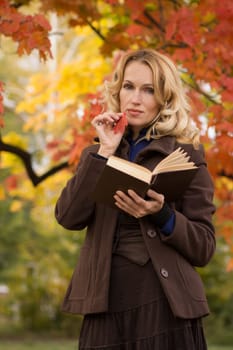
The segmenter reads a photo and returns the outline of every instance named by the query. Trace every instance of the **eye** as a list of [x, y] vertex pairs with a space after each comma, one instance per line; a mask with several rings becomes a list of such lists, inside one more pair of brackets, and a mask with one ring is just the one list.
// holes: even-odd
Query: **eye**
[[129, 83], [125, 83], [122, 85], [122, 89], [123, 88], [128, 90], [133, 89], [133, 85]]
[[150, 94], [154, 94], [154, 88], [152, 87], [145, 87], [144, 90], [145, 92]]

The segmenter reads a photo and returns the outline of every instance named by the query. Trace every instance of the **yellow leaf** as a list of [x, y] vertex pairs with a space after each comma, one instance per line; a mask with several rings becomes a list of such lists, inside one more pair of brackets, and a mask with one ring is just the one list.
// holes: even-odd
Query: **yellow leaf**
[[20, 135], [13, 131], [12, 131], [4, 135], [3, 141], [12, 145], [18, 146], [18, 147], [22, 148], [26, 148], [27, 146], [25, 139]]
[[3, 187], [1, 185], [0, 188], [0, 200], [4, 200], [5, 198], [5, 192]]
[[22, 207], [23, 205], [22, 201], [17, 200], [13, 200], [15, 201], [12, 201], [10, 208], [11, 213], [12, 212], [15, 212], [19, 211]]
[[221, 189], [223, 186], [229, 191], [233, 191], [233, 181], [230, 179], [226, 177], [223, 176], [216, 179], [215, 185], [217, 189]]
[[[17, 172], [24, 168], [23, 167], [22, 162], [18, 156], [12, 154], [7, 152], [3, 152], [1, 155], [1, 164], [2, 168], [11, 168], [11, 173], [14, 174], [19, 173]], [[9, 132], [8, 134], [4, 135], [3, 141], [10, 144], [26, 150], [27, 148], [27, 144], [24, 138], [20, 135], [15, 132]]]

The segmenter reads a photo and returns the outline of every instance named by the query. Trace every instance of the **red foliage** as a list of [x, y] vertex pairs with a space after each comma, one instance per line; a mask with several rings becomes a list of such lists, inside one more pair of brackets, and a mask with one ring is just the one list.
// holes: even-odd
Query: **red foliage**
[[78, 162], [83, 149], [89, 145], [90, 145], [90, 141], [86, 136], [85, 134], [78, 134], [76, 130], [74, 130], [74, 142], [72, 146], [71, 151], [69, 155], [69, 164], [71, 164], [76, 165]]
[[133, 24], [128, 27], [126, 32], [131, 36], [135, 36], [139, 35], [143, 33], [143, 29], [142, 26], [134, 24]]
[[3, 35], [11, 37], [14, 41], [18, 43], [17, 51], [19, 55], [25, 54], [30, 54], [34, 48], [39, 51], [40, 58], [46, 60], [47, 56], [52, 57], [52, 54], [50, 48], [51, 44], [48, 38], [48, 32], [52, 29], [49, 23], [44, 16], [40, 15], [31, 16], [20, 13], [17, 9], [10, 5], [7, 0], [0, 0], [0, 31]]
[[18, 176], [14, 175], [12, 175], [8, 177], [5, 181], [5, 186], [8, 191], [10, 191], [16, 189], [18, 185]]
[[170, 40], [172, 39], [177, 41], [182, 42], [192, 47], [197, 44], [199, 37], [198, 35], [199, 31], [198, 22], [196, 21], [194, 13], [191, 8], [185, 7], [181, 7], [178, 11], [174, 11], [170, 17], [167, 24], [166, 29], [166, 40]]
[[[101, 33], [101, 26], [98, 22], [101, 16], [101, 8], [96, 5], [97, 1], [73, 0], [41, 0], [43, 11], [55, 11], [60, 15], [69, 13], [70, 19], [70, 24], [83, 26], [89, 23], [91, 27], [101, 38], [103, 42], [100, 52], [107, 56], [115, 55], [115, 64], [123, 52], [138, 47], [152, 47], [170, 56], [191, 78], [187, 80], [192, 102], [192, 115], [198, 124], [199, 116], [203, 114], [208, 118], [207, 129], [202, 139], [205, 143], [209, 170], [217, 184], [223, 174], [228, 176], [228, 180], [232, 182], [233, 170], [232, 156], [233, 152], [233, 116], [232, 112], [233, 92], [233, 27], [232, 23], [233, 13], [233, 0], [220, 1], [216, 0], [183, 2], [171, 1], [112, 0], [105, 1], [109, 8], [104, 14], [108, 20], [112, 11], [114, 18], [108, 31]], [[39, 51], [42, 60], [51, 55], [48, 34], [50, 26], [42, 15], [26, 16], [10, 6], [7, 0], [0, 0], [0, 33], [11, 38], [18, 43], [18, 54], [29, 53], [35, 48]], [[58, 161], [65, 156], [71, 164], [77, 164], [82, 148], [93, 142], [94, 130], [90, 127], [92, 118], [104, 110], [104, 106], [98, 95], [88, 95], [85, 102], [87, 106], [81, 119], [77, 118], [76, 110], [78, 106], [73, 106], [73, 114], [71, 126], [72, 138], [69, 143], [62, 140], [56, 140], [48, 144], [48, 149], [52, 152], [54, 160]], [[216, 186], [216, 195], [217, 202], [225, 204], [217, 212], [217, 219], [223, 224], [228, 211], [232, 213], [232, 194], [227, 186]], [[201, 82], [207, 82], [212, 89], [211, 93], [200, 91]], [[125, 127], [123, 117], [117, 126], [117, 131], [122, 131]], [[0, 85], [0, 115], [3, 111], [2, 102], [2, 85]], [[222, 236], [230, 234], [227, 230], [222, 229]], [[208, 130], [212, 129], [214, 136], [209, 137]], [[4, 125], [2, 119], [0, 119], [0, 126]]]

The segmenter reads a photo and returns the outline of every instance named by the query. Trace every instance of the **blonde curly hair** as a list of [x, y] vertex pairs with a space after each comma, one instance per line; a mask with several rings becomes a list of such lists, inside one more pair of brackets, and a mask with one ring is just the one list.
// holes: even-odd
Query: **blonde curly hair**
[[193, 121], [190, 116], [190, 106], [187, 99], [179, 73], [174, 63], [166, 56], [152, 49], [139, 49], [141, 50], [132, 51], [123, 55], [120, 60], [118, 65], [113, 75], [112, 81], [106, 82], [105, 85], [105, 102], [108, 109], [116, 112], [120, 112], [120, 102], [119, 95], [124, 77], [125, 67], [131, 62], [140, 62], [149, 66], [153, 74], [154, 96], [159, 106], [159, 112], [152, 121], [149, 126], [146, 136], [148, 139], [153, 138], [160, 138], [166, 135], [175, 136], [178, 142], [185, 143], [192, 143], [196, 149], [199, 144], [199, 129], [195, 126]]

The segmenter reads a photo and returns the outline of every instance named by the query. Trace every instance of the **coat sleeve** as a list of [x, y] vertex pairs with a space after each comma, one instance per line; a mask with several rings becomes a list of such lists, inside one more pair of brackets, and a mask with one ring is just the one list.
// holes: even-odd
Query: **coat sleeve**
[[55, 216], [58, 222], [64, 227], [71, 230], [81, 230], [85, 228], [94, 214], [95, 204], [92, 198], [92, 193], [99, 177], [105, 165], [106, 161], [96, 157], [92, 153], [93, 148], [89, 147], [83, 151], [75, 174], [67, 183], [64, 189], [63, 189], [55, 207]]
[[205, 266], [211, 258], [215, 250], [216, 244], [212, 220], [215, 209], [213, 202], [214, 189], [212, 180], [207, 169], [207, 166], [204, 157], [203, 149], [201, 146], [200, 150], [192, 150], [191, 159], [199, 168], [192, 182], [190, 187], [186, 192], [179, 206], [179, 209], [175, 210], [175, 226], [173, 231], [170, 235], [166, 236], [161, 233], [161, 238], [164, 244], [168, 244], [178, 251], [182, 255], [194, 266]]

